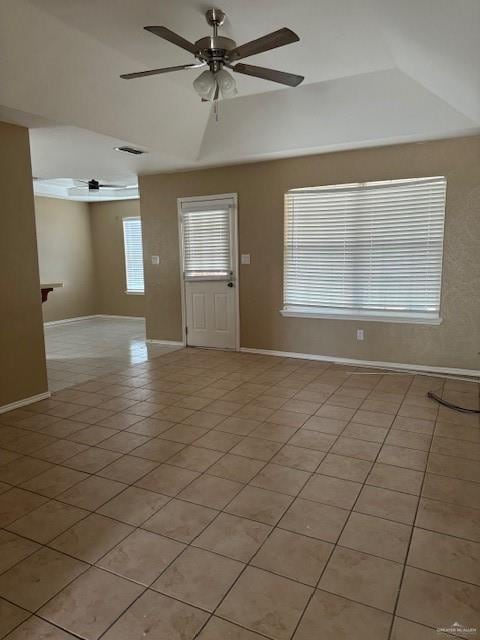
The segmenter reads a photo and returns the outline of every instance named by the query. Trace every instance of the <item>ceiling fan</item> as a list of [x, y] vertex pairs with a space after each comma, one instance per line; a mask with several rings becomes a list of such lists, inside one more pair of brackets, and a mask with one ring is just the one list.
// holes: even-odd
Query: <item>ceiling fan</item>
[[198, 69], [209, 66], [193, 82], [194, 88], [204, 101], [218, 100], [219, 92], [223, 98], [234, 97], [237, 93], [235, 79], [224, 67], [236, 72], [293, 87], [297, 86], [304, 80], [303, 76], [262, 67], [237, 62], [253, 55], [299, 41], [299, 36], [289, 29], [285, 27], [237, 47], [235, 40], [218, 35], [218, 28], [224, 23], [225, 13], [219, 9], [208, 9], [205, 15], [207, 22], [213, 29], [213, 35], [202, 38], [193, 43], [163, 26], [145, 26], [144, 29], [190, 52], [199, 62], [120, 75], [124, 79], [131, 79], [187, 69]]
[[103, 188], [107, 188], [120, 189], [129, 188], [129, 185], [112, 184], [102, 183], [95, 179], [87, 180], [77, 180], [87, 186], [76, 187], [79, 188], [88, 188], [89, 191], [98, 191]]

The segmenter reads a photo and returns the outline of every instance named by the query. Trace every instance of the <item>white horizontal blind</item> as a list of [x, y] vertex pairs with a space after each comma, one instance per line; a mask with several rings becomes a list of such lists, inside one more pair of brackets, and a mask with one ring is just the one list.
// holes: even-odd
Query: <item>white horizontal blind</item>
[[227, 204], [206, 201], [201, 203], [190, 203], [182, 206], [183, 245], [184, 261], [184, 278], [189, 279], [228, 278], [232, 270], [231, 245], [231, 207]]
[[445, 177], [377, 182], [291, 190], [285, 195], [285, 239], [284, 298], [285, 310], [356, 313], [428, 317], [439, 318], [446, 188]]
[[139, 217], [123, 218], [124, 247], [125, 253], [126, 283], [128, 292], [137, 293], [144, 293], [144, 280], [143, 257], [141, 221]]

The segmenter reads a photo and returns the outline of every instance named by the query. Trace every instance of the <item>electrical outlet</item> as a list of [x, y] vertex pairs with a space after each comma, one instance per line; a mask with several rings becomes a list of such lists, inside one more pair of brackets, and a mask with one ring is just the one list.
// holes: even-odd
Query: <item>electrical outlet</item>
[[241, 264], [250, 264], [250, 254], [242, 254], [241, 257]]
[[151, 263], [154, 265], [159, 265], [160, 261], [160, 257], [155, 255], [152, 255], [151, 258]]
[[356, 334], [358, 342], [359, 341], [363, 341], [364, 339], [364, 330], [362, 329], [357, 329]]

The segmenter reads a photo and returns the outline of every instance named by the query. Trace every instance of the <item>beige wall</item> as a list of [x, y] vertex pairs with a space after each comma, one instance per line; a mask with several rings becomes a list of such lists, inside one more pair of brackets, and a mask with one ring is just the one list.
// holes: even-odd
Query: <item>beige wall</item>
[[56, 282], [63, 282], [63, 288], [54, 290], [42, 306], [44, 321], [53, 321], [75, 317], [93, 315], [96, 310], [94, 260], [90, 222], [90, 213], [88, 203], [41, 197], [35, 197], [35, 205], [40, 277], [41, 283]]
[[[480, 170], [480, 137], [472, 137], [341, 152], [188, 172], [141, 176], [140, 185], [145, 255], [160, 254], [161, 264], [155, 267], [146, 260], [146, 308], [147, 334], [150, 339], [181, 340], [181, 311], [177, 219], [177, 198], [231, 192], [239, 193], [239, 252], [251, 254], [251, 264], [240, 266], [241, 347], [246, 347], [380, 361], [480, 369]], [[282, 306], [283, 248], [283, 196], [288, 189], [298, 187], [436, 175], [446, 175], [448, 182], [442, 310], [443, 323], [439, 326], [298, 318], [284, 318], [278, 313]], [[356, 342], [357, 327], [365, 328], [365, 342]]]
[[95, 277], [97, 285], [97, 313], [113, 315], [144, 316], [144, 295], [125, 294], [126, 284], [122, 218], [140, 215], [139, 200], [130, 200], [128, 201], [118, 201], [94, 203], [90, 203], [90, 215], [94, 256], [95, 256]]
[[0, 122], [0, 281], [1, 303], [0, 342], [0, 407], [47, 391], [39, 275], [38, 268], [28, 129]]

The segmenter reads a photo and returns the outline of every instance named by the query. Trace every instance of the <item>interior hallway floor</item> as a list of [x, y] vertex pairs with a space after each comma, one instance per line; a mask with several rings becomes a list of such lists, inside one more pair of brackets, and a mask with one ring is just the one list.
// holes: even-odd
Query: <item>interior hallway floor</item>
[[140, 363], [178, 348], [145, 342], [145, 318], [99, 317], [60, 324], [48, 325], [44, 329], [48, 378], [50, 391], [56, 391], [100, 376], [120, 370], [131, 364]]
[[291, 640], [433, 640], [442, 637], [478, 638], [480, 625], [480, 430], [478, 417], [440, 408], [424, 395], [432, 389], [453, 401], [478, 407], [478, 384], [425, 376], [386, 374], [321, 363], [255, 355], [186, 349], [137, 363], [54, 393], [51, 399], [0, 416], [0, 637], [10, 640], [98, 640]]

